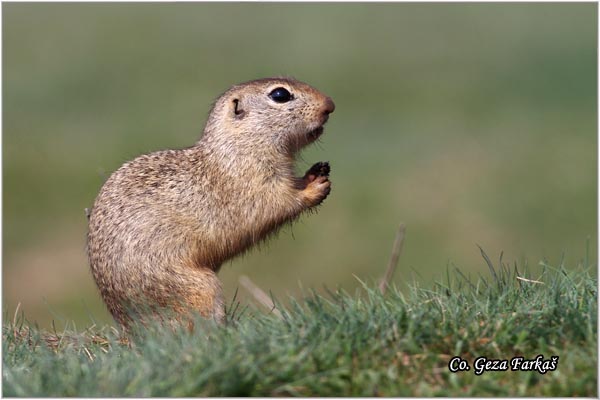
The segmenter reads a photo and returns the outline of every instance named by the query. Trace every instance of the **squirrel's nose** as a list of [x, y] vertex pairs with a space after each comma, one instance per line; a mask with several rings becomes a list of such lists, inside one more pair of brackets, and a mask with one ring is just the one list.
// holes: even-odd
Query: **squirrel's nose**
[[331, 98], [330, 97], [326, 97], [325, 102], [325, 104], [323, 108], [323, 112], [327, 115], [331, 113], [335, 110], [335, 105]]

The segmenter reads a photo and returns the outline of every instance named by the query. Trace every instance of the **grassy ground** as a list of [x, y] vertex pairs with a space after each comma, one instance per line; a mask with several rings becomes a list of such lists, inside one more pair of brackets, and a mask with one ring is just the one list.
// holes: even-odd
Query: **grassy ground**
[[[597, 280], [588, 274], [587, 256], [582, 264], [569, 270], [543, 262], [542, 276], [529, 276], [525, 268], [498, 263], [494, 266], [486, 255], [489, 271], [475, 280], [450, 267], [446, 279], [430, 288], [412, 287], [406, 296], [393, 288], [383, 296], [367, 283], [354, 295], [334, 290], [326, 296], [311, 294], [281, 311], [282, 317], [250, 310], [229, 312], [229, 325], [224, 328], [201, 322], [193, 335], [186, 331], [171, 333], [159, 328], [145, 330], [125, 345], [109, 328], [46, 335], [19, 320], [5, 327], [3, 333], [3, 396], [402, 396], [597, 396]], [[477, 376], [474, 361], [478, 356], [507, 361], [516, 356], [534, 360], [538, 355], [549, 361], [554, 355], [559, 357], [556, 369], [543, 374], [534, 371], [489, 371]], [[466, 360], [471, 370], [452, 373], [447, 365], [456, 356]]]

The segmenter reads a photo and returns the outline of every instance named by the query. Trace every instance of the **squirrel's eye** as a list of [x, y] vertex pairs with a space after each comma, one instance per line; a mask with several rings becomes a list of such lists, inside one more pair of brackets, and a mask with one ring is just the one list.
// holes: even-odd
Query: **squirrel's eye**
[[293, 99], [293, 96], [289, 91], [282, 87], [279, 87], [270, 92], [269, 97], [273, 100], [278, 103], [284, 103], [289, 101]]

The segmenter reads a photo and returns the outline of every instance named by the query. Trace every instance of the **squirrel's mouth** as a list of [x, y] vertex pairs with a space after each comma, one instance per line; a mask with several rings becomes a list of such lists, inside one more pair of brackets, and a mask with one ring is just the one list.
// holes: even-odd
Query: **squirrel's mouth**
[[318, 140], [323, 133], [324, 129], [323, 125], [320, 125], [315, 128], [309, 131], [302, 133], [291, 138], [291, 140], [287, 144], [288, 151], [294, 153], [309, 145]]
[[317, 139], [321, 136], [324, 131], [324, 127], [322, 125], [309, 132], [308, 135], [312, 140], [316, 140]]

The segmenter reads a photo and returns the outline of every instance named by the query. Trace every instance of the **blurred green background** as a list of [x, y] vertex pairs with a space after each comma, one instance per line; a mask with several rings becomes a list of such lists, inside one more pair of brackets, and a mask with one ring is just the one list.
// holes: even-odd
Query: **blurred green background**
[[[85, 255], [86, 207], [90, 207], [105, 178], [125, 161], [153, 150], [190, 146], [199, 136], [212, 101], [232, 84], [260, 77], [288, 74], [311, 84], [333, 97], [337, 106], [320, 143], [304, 152], [297, 168], [303, 171], [319, 159], [331, 161], [333, 192], [316, 215], [307, 215], [256, 251], [225, 265], [220, 274], [230, 300], [243, 273], [280, 299], [301, 295], [303, 290], [341, 287], [353, 293], [360, 279], [372, 283], [384, 274], [398, 223], [407, 224], [406, 241], [394, 282], [403, 288], [414, 279], [427, 284], [443, 278], [450, 262], [473, 276], [489, 274], [475, 244], [480, 244], [495, 261], [503, 250], [505, 261], [535, 264], [544, 258], [557, 265], [564, 251], [566, 265], [575, 266], [585, 256], [586, 240], [590, 236], [590, 257], [595, 263], [597, 250], [597, 5], [593, 3], [565, 4], [268, 4], [164, 3], [142, 4], [46, 4], [4, 3], [3, 12], [3, 316], [11, 319], [18, 302], [27, 318], [45, 327], [74, 320], [78, 327], [111, 321], [91, 278]], [[242, 303], [252, 301], [240, 286]]]

